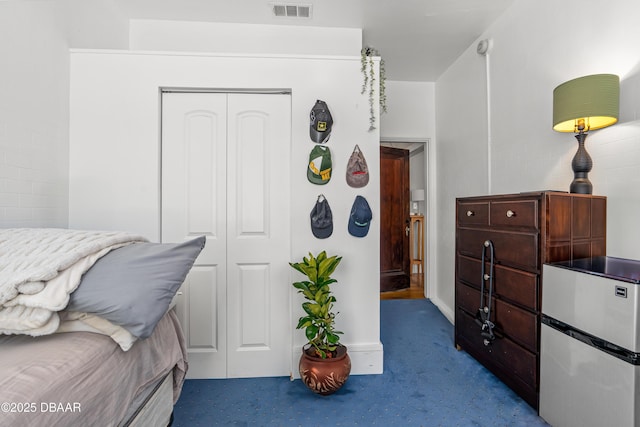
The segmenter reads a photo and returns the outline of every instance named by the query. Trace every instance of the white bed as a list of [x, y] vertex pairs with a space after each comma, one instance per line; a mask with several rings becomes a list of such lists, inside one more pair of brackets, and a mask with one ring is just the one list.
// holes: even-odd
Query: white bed
[[60, 427], [81, 426], [169, 426], [173, 405], [179, 397], [187, 367], [184, 339], [177, 318], [172, 310], [160, 320], [150, 338], [138, 341], [126, 352], [108, 336], [89, 332], [69, 332], [37, 337], [22, 335], [0, 336], [0, 403], [2, 411], [0, 424], [8, 426]]
[[150, 243], [142, 237], [125, 233], [55, 229], [0, 229], [0, 424], [10, 426], [151, 426], [156, 427], [170, 425], [173, 406], [178, 399], [187, 369], [185, 340], [171, 302], [204, 245], [204, 237], [173, 244]]

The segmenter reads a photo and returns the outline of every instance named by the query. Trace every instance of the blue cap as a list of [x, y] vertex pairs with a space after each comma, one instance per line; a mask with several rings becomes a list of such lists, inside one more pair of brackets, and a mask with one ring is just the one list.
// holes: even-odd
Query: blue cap
[[348, 230], [350, 234], [356, 237], [363, 237], [367, 235], [369, 230], [372, 217], [372, 213], [367, 200], [363, 197], [358, 195], [354, 201], [351, 211], [348, 224]]

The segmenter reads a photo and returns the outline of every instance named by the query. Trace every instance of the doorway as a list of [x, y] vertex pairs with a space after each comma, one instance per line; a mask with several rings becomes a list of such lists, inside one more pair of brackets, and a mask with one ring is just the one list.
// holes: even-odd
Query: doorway
[[[428, 140], [386, 140], [381, 142], [381, 217], [402, 215], [406, 251], [409, 261], [405, 260], [406, 275], [408, 279], [408, 286], [397, 289], [385, 290], [381, 287], [380, 299], [421, 299], [427, 297], [426, 280], [427, 266], [425, 237], [427, 229], [426, 225], [427, 221], [426, 209], [427, 205], [427, 166]], [[388, 153], [390, 149], [396, 153], [405, 153], [408, 158], [406, 177], [408, 184], [408, 191], [397, 189], [393, 191], [405, 191], [405, 197], [385, 198], [383, 186], [383, 178], [386, 174], [384, 169], [390, 166], [383, 163], [383, 150]], [[384, 233], [381, 228], [381, 285], [384, 277], [383, 268], [386, 250], [388, 257], [393, 255], [388, 253], [398, 249], [385, 243]], [[400, 228], [395, 219], [396, 229]], [[398, 174], [397, 170], [391, 173]]]

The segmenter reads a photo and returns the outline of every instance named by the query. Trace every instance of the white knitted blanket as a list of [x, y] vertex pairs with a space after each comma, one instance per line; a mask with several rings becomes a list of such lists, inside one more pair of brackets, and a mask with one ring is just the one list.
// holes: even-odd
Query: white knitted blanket
[[49, 334], [55, 332], [60, 322], [57, 312], [65, 308], [69, 300], [69, 296], [78, 286], [84, 273], [102, 256], [111, 250], [133, 242], [146, 241], [145, 237], [121, 232], [89, 231], [46, 228], [18, 228], [14, 229], [0, 229], [0, 334], [25, 334], [35, 336]]

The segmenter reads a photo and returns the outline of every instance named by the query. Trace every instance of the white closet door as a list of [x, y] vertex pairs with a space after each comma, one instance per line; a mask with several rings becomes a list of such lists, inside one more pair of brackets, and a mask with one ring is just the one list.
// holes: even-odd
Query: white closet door
[[229, 96], [228, 111], [228, 191], [227, 222], [228, 262], [227, 266], [228, 318], [228, 377], [281, 376], [290, 374], [291, 335], [289, 274], [290, 244], [289, 195], [290, 153], [290, 97], [286, 95], [235, 94]]
[[207, 245], [186, 281], [178, 305], [178, 312], [188, 340], [190, 378], [252, 377], [290, 375], [291, 331], [288, 264], [290, 251], [289, 205], [290, 99], [288, 95], [254, 94], [172, 93], [163, 95], [162, 186], [162, 241], [180, 241], [195, 235], [207, 235]]
[[189, 359], [188, 377], [193, 378], [226, 378], [227, 346], [226, 296], [227, 254], [226, 200], [227, 195], [226, 166], [227, 99], [225, 94], [195, 93], [164, 93], [162, 100], [162, 242], [178, 242], [202, 235], [206, 236], [206, 244], [181, 289], [182, 296], [178, 298], [176, 308], [186, 336]]

